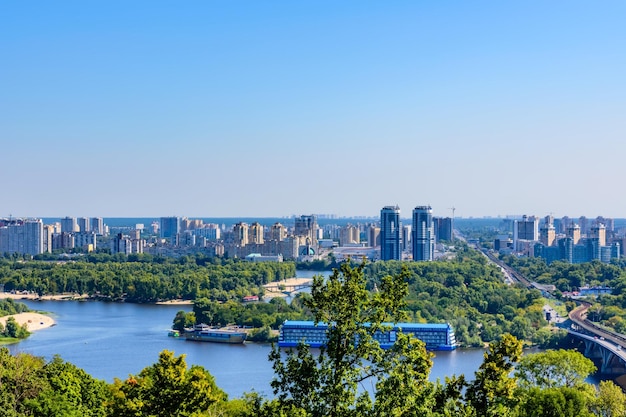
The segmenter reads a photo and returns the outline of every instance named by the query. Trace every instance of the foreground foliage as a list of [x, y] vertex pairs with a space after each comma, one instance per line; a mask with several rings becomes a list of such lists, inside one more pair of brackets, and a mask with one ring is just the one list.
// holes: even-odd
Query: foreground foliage
[[171, 351], [164, 351], [160, 353], [158, 363], [144, 369], [136, 376], [131, 375], [124, 381], [116, 379], [111, 387], [112, 397], [110, 412], [116, 416], [160, 416], [164, 417], [175, 416], [186, 416], [208, 411], [214, 404], [226, 402], [226, 394], [216, 386], [214, 379], [211, 374], [201, 367], [195, 365], [188, 369], [185, 361], [184, 356], [175, 357]]
[[[315, 323], [330, 323], [327, 346], [314, 355], [306, 345], [299, 346], [296, 351], [290, 350], [284, 360], [280, 350], [276, 346], [270, 355], [276, 375], [272, 385], [277, 399], [265, 406], [277, 408], [284, 413], [298, 410], [308, 416], [330, 416], [401, 415], [410, 410], [414, 413], [426, 412], [433, 406], [430, 401], [432, 388], [427, 379], [431, 365], [430, 354], [426, 352], [424, 343], [409, 335], [399, 334], [393, 349], [383, 350], [373, 336], [378, 332], [390, 330], [393, 323], [401, 322], [405, 317], [402, 309], [408, 290], [405, 272], [397, 277], [385, 276], [377, 292], [369, 292], [365, 287], [364, 266], [353, 267], [346, 262], [327, 279], [315, 277], [310, 298], [304, 302], [312, 312]], [[376, 389], [372, 399], [367, 387]]]

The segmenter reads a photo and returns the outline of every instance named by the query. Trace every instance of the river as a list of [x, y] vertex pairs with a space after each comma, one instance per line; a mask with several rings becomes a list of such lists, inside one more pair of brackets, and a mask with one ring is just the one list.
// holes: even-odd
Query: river
[[[9, 346], [11, 353], [26, 352], [49, 359], [58, 354], [65, 360], [80, 367], [93, 376], [111, 383], [115, 377], [124, 379], [130, 374], [137, 374], [144, 368], [156, 362], [160, 351], [165, 349], [174, 351], [176, 355], [185, 354], [187, 363], [204, 366], [215, 378], [217, 385], [234, 398], [252, 390], [268, 396], [272, 395], [270, 384], [274, 373], [268, 358], [271, 346], [267, 344], [230, 345], [207, 343], [196, 343], [166, 336], [177, 310], [191, 311], [191, 306], [154, 305], [84, 301], [34, 301], [20, 300], [33, 309], [51, 313], [57, 324], [51, 328], [34, 333], [28, 339]], [[484, 350], [479, 349], [448, 352], [436, 352], [430, 377], [432, 381], [454, 374], [464, 374], [472, 380], [475, 371], [482, 362]], [[307, 272], [299, 272], [298, 276], [308, 276]]]

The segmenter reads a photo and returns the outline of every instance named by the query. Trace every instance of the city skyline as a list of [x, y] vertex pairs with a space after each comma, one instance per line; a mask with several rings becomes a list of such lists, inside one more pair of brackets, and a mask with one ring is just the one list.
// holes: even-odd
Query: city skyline
[[389, 3], [347, 1], [291, 2], [282, 1], [223, 3], [191, 1], [184, 5], [142, 0], [133, 3], [115, 1], [99, 4], [66, 1], [30, 4], [15, 2], [4, 5], [0, 41], [5, 64], [0, 69], [0, 133], [4, 156], [0, 171], [5, 184], [4, 198], [0, 200], [0, 217], [74, 216], [131, 217], [173, 215], [227, 217], [284, 217], [302, 213], [333, 213], [341, 217], [358, 216], [376, 217], [383, 206], [397, 205], [408, 214], [416, 201], [432, 206], [434, 215], [465, 218], [536, 214], [626, 217], [626, 196], [618, 191], [626, 145], [623, 139], [626, 59], [621, 53], [626, 36], [622, 21], [626, 4], [618, 1], [591, 3], [581, 1], [448, 3], [401, 1]]

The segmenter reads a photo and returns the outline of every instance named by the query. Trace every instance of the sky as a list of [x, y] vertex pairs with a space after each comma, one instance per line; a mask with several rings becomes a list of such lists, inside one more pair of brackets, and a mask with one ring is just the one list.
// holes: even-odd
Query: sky
[[398, 205], [404, 218], [418, 205], [432, 205], [434, 215], [465, 217], [532, 215], [626, 217], [626, 195], [623, 191], [626, 149], [626, 1], [538, 1], [306, 1], [30, 1], [10, 0], [0, 3], [0, 177], [4, 185], [0, 198], [0, 216], [35, 217], [75, 216], [124, 217], [174, 216], [203, 217], [276, 217], [314, 213], [344, 216], [377, 216], [384, 205]]

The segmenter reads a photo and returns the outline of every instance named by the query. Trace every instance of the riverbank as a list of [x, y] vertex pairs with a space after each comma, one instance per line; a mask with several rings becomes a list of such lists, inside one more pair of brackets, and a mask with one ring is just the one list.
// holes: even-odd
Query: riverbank
[[53, 318], [47, 315], [39, 313], [33, 312], [27, 312], [1, 317], [0, 318], [0, 322], [4, 327], [6, 324], [6, 322], [9, 317], [13, 317], [20, 326], [26, 324], [27, 330], [30, 332], [41, 330], [55, 325], [55, 322]]
[[159, 301], [154, 304], [158, 305], [174, 305], [189, 306], [194, 304], [194, 300], [170, 300], [166, 301]]
[[68, 301], [84, 299], [90, 298], [87, 294], [67, 293], [51, 295], [46, 295], [40, 296], [36, 293], [21, 292], [15, 293], [4, 292], [0, 292], [0, 299], [4, 299], [9, 298], [16, 300], [30, 300], [53, 301]]

